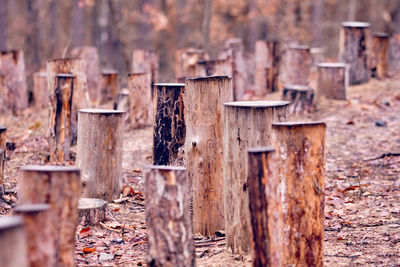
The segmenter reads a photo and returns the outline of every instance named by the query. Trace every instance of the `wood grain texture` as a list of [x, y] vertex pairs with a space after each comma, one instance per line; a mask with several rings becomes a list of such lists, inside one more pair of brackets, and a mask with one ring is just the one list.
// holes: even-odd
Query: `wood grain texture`
[[322, 63], [317, 65], [317, 99], [323, 97], [327, 99], [346, 100], [346, 93], [349, 82], [349, 78], [348, 65], [343, 63]]
[[25, 230], [24, 230], [22, 217], [16, 216], [2, 216], [0, 219], [0, 258], [1, 266], [8, 267], [26, 267], [30, 266], [28, 260], [28, 256], [26, 246]]
[[128, 76], [128, 86], [130, 107], [129, 108], [129, 116], [130, 126], [133, 128], [141, 128], [153, 125], [154, 116], [153, 113], [152, 95], [151, 78], [151, 73], [146, 73], [140, 72], [138, 73], [130, 73]]

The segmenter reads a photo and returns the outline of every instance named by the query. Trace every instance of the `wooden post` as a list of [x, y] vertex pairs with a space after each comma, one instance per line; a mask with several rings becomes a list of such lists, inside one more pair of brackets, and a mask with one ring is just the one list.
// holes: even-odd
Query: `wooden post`
[[107, 202], [101, 199], [91, 198], [80, 198], [78, 203], [79, 215], [78, 223], [85, 226], [88, 225], [95, 225], [106, 220], [107, 216]]
[[78, 134], [77, 151], [76, 166], [80, 168], [82, 173], [82, 197], [95, 198], [103, 199], [109, 201], [118, 198], [122, 187], [122, 163], [123, 141], [124, 117], [124, 112], [113, 110], [91, 109], [79, 110], [78, 121]]
[[250, 225], [249, 202], [247, 179], [248, 172], [247, 149], [253, 147], [271, 145], [271, 126], [274, 121], [286, 121], [288, 107], [289, 103], [285, 101], [239, 101], [239, 102], [224, 103], [224, 163], [224, 188], [225, 226], [227, 247], [231, 249], [233, 253], [245, 253], [250, 251]]
[[260, 40], [256, 42], [256, 52], [255, 60], [256, 64], [255, 77], [255, 92], [257, 96], [264, 96], [268, 93], [273, 92], [278, 90], [279, 61], [280, 54], [279, 51], [279, 41], [266, 41]]
[[80, 192], [80, 172], [78, 168], [61, 166], [27, 166], [21, 168], [21, 175], [18, 181], [18, 190], [19, 204], [50, 204], [50, 211], [51, 223], [55, 229], [54, 237], [56, 237], [55, 241], [56, 261], [56, 266], [74, 266], [75, 236], [78, 218], [78, 203]]
[[247, 65], [245, 61], [244, 54], [243, 44], [241, 38], [231, 38], [226, 41], [225, 46], [228, 52], [228, 60], [230, 61], [232, 68], [232, 76], [233, 82], [232, 80], [234, 99], [235, 101], [242, 100], [244, 96], [247, 89], [249, 89], [245, 87], [248, 86], [247, 78]]
[[212, 77], [206, 77], [186, 79], [185, 94], [184, 102], [186, 103], [185, 108], [186, 137], [185, 146], [185, 162], [188, 173], [189, 180], [192, 184], [193, 196], [193, 214], [194, 232], [202, 234], [204, 236], [213, 236], [217, 230], [224, 230], [223, 185], [223, 124], [224, 120], [223, 107], [223, 103], [228, 102], [233, 100], [232, 86], [231, 79], [226, 76], [214, 76]]
[[369, 81], [370, 75], [369, 66], [369, 53], [368, 49], [370, 37], [370, 24], [365, 22], [343, 22], [341, 25], [340, 37], [339, 50], [339, 61], [345, 63], [349, 64], [349, 84], [351, 85], [364, 83]]
[[390, 38], [389, 49], [389, 65], [391, 70], [400, 70], [400, 33], [394, 35]]
[[302, 114], [306, 112], [312, 112], [314, 109], [314, 91], [311, 87], [307, 86], [297, 85], [285, 85], [283, 89], [282, 100], [290, 101], [289, 110], [289, 114]]
[[346, 91], [349, 83], [348, 78], [348, 65], [344, 63], [321, 63], [317, 65], [317, 94], [318, 98], [323, 97], [329, 99], [346, 100]]
[[13, 50], [8, 51], [0, 51], [0, 111], [4, 112], [11, 111], [15, 114], [19, 112], [28, 107], [28, 94], [26, 82], [25, 72], [24, 53], [21, 51]]
[[204, 50], [200, 49], [192, 48], [186, 48], [184, 49], [180, 49], [176, 51], [175, 60], [176, 58], [175, 67], [175, 75], [176, 79], [180, 78], [184, 78], [195, 77], [196, 75], [196, 64], [198, 61], [207, 60], [209, 59], [207, 54]]
[[173, 266], [182, 267], [195, 265], [195, 256], [192, 220], [189, 204], [190, 200], [190, 188], [185, 169], [181, 167], [153, 166], [145, 174], [146, 219], [147, 226], [148, 246], [149, 244], [147, 262], [148, 266]]
[[153, 165], [182, 165], [183, 157], [183, 152], [182, 150], [185, 142], [186, 130], [184, 115], [184, 98], [185, 84], [179, 83], [156, 83], [154, 86], [154, 93], [153, 104], [155, 108], [153, 136]]
[[310, 48], [308, 46], [294, 45], [290, 45], [286, 51], [284, 69], [283, 73], [284, 77], [284, 86], [293, 84], [297, 85], [301, 85], [308, 86], [309, 84], [309, 79], [312, 62], [312, 60], [310, 52]]
[[37, 110], [41, 110], [45, 108], [48, 108], [49, 102], [49, 91], [47, 81], [47, 73], [45, 72], [35, 72], [33, 76], [33, 93], [34, 105]]
[[151, 86], [158, 81], [159, 59], [158, 53], [154, 51], [150, 50], [144, 50], [140, 49], [138, 50], [134, 50], [133, 54], [132, 67], [132, 72], [143, 72], [150, 73], [151, 75]]
[[140, 128], [152, 125], [154, 117], [153, 112], [152, 96], [151, 77], [150, 73], [130, 73], [128, 77], [129, 103], [130, 101], [129, 113], [130, 123], [133, 128]]
[[26, 239], [27, 250], [29, 266], [56, 266], [56, 262], [55, 239], [58, 238], [55, 228], [51, 220], [50, 205], [46, 204], [26, 204], [17, 207], [14, 211], [14, 214], [19, 215], [23, 217]]
[[118, 72], [114, 70], [107, 70], [102, 73], [101, 87], [100, 94], [100, 104], [105, 104], [110, 101], [115, 102], [117, 98], [118, 90]]
[[7, 137], [7, 129], [5, 126], [1, 126], [0, 124], [0, 199], [2, 198], [5, 192], [4, 183], [4, 172], [5, 168], [6, 152], [7, 149], [6, 145]]
[[198, 61], [195, 66], [195, 76], [197, 77], [212, 76], [228, 76], [232, 77], [232, 66], [230, 61], [228, 60], [219, 59], [217, 60], [206, 60]]
[[309, 123], [295, 122], [289, 122], [287, 123], [274, 123], [272, 126], [275, 138], [275, 147], [277, 155], [276, 159], [277, 167], [279, 172], [281, 201], [283, 208], [282, 250], [283, 258], [282, 266], [323, 266], [324, 220], [324, 201], [325, 179], [325, 137], [326, 127], [325, 123], [313, 122]]
[[69, 160], [69, 150], [73, 139], [71, 123], [72, 121], [72, 105], [74, 89], [74, 76], [69, 74], [56, 74], [55, 83], [50, 89], [50, 107], [49, 111], [50, 115], [49, 132], [50, 161], [54, 162], [57, 161], [65, 161]]
[[26, 267], [30, 266], [27, 257], [26, 244], [25, 231], [23, 225], [23, 221], [21, 217], [17, 216], [4, 216], [0, 218], [0, 260], [2, 267]]
[[281, 241], [281, 235], [280, 235], [282, 211], [278, 194], [279, 181], [276, 170], [274, 149], [267, 147], [253, 148], [248, 150], [248, 161], [249, 167], [248, 172], [249, 201], [252, 235], [252, 246], [253, 266], [282, 266]]
[[371, 60], [371, 70], [372, 76], [381, 79], [385, 79], [388, 75], [388, 69], [389, 59], [388, 55], [389, 45], [389, 35], [386, 33], [375, 33], [373, 36], [373, 42]]
[[278, 85], [279, 80], [279, 76], [280, 56], [280, 46], [279, 41], [267, 41], [268, 53], [268, 62], [267, 83], [267, 88], [269, 92], [274, 92], [279, 90], [279, 83]]

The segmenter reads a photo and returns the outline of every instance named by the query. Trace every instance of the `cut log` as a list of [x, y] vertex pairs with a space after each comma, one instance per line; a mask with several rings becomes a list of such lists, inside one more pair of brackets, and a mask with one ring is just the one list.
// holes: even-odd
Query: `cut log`
[[148, 266], [195, 266], [195, 255], [192, 219], [189, 205], [190, 199], [190, 188], [185, 169], [181, 167], [153, 166], [145, 173], [146, 220], [147, 226], [148, 246], [149, 244], [147, 262]]
[[370, 24], [365, 22], [343, 22], [341, 25], [340, 37], [339, 50], [339, 61], [345, 63], [349, 64], [349, 84], [351, 85], [364, 83], [369, 81], [370, 76], [369, 65], [369, 48], [368, 48], [370, 40]]
[[153, 165], [183, 165], [183, 149], [185, 141], [186, 131], [184, 115], [184, 98], [185, 84], [177, 83], [156, 83], [154, 86], [154, 93], [153, 104], [155, 108], [153, 136]]
[[281, 241], [281, 235], [280, 235], [282, 215], [282, 210], [278, 194], [279, 181], [276, 170], [274, 149], [267, 147], [261, 147], [259, 148], [253, 148], [248, 150], [248, 161], [249, 167], [248, 171], [249, 203], [252, 233], [252, 244], [253, 266], [282, 266]]
[[232, 101], [233, 97], [231, 79], [226, 76], [215, 76], [211, 77], [206, 77], [187, 79], [185, 89], [185, 121], [186, 127], [185, 156], [185, 162], [188, 174], [188, 179], [192, 183], [193, 197], [193, 216], [194, 232], [202, 234], [204, 236], [214, 236], [216, 231], [224, 229], [223, 186], [223, 124], [224, 120], [223, 107], [223, 103]]
[[72, 105], [74, 89], [74, 76], [69, 74], [57, 74], [55, 77], [55, 83], [49, 92], [50, 98], [49, 112], [50, 116], [49, 131], [49, 138], [50, 160], [52, 162], [60, 162], [69, 160], [69, 150], [73, 139], [72, 128]]
[[287, 123], [274, 123], [272, 126], [274, 133], [275, 147], [277, 155], [276, 159], [277, 167], [279, 172], [281, 201], [283, 206], [282, 243], [282, 251], [283, 259], [282, 266], [323, 266], [324, 220], [324, 201], [325, 179], [325, 137], [326, 127], [325, 123], [313, 123], [289, 122]]
[[389, 35], [386, 33], [375, 33], [373, 36], [373, 42], [371, 54], [371, 70], [372, 76], [381, 79], [385, 79], [388, 75], [388, 69], [389, 59], [388, 55], [389, 45]]
[[175, 75], [176, 79], [180, 78], [184, 78], [195, 77], [196, 75], [196, 63], [199, 61], [207, 60], [209, 59], [207, 54], [204, 50], [200, 49], [192, 48], [186, 48], [184, 49], [180, 49], [176, 51], [175, 60], [176, 58], [175, 67]]
[[0, 258], [1, 266], [6, 267], [26, 267], [30, 266], [28, 260], [26, 246], [25, 230], [24, 230], [22, 217], [17, 216], [4, 216], [0, 218]]
[[228, 76], [232, 77], [232, 65], [230, 61], [226, 60], [219, 59], [217, 60], [208, 60], [198, 61], [195, 66], [195, 76], [197, 77], [214, 76]]
[[61, 166], [27, 166], [21, 168], [21, 175], [18, 181], [18, 190], [19, 204], [50, 204], [50, 211], [51, 223], [55, 228], [54, 238], [55, 237], [56, 262], [55, 266], [75, 266], [74, 262], [75, 244], [75, 235], [78, 218], [78, 204], [80, 192], [80, 172], [78, 168]]
[[285, 85], [283, 90], [282, 99], [290, 102], [289, 109], [289, 114], [301, 114], [314, 111], [314, 91], [311, 87], [307, 86], [297, 85]]
[[391, 70], [400, 70], [400, 34], [394, 34], [390, 39], [389, 50], [390, 48], [389, 55], [389, 65]]
[[317, 65], [317, 94], [318, 98], [323, 97], [329, 99], [346, 100], [346, 93], [349, 81], [348, 80], [348, 65], [344, 63], [322, 63]]
[[129, 124], [130, 122], [130, 95], [128, 90], [126, 89], [124, 89], [120, 91], [117, 96], [117, 101], [114, 105], [114, 110], [124, 111], [124, 122], [125, 124]]
[[[247, 65], [245, 60], [243, 44], [241, 38], [231, 38], [226, 41], [225, 46], [226, 51], [227, 49], [228, 60], [231, 64], [232, 72], [232, 76], [233, 82], [232, 80], [234, 99], [235, 101], [242, 100], [246, 92], [248, 84], [247, 69]], [[223, 73], [218, 75], [224, 75]]]
[[151, 86], [158, 81], [159, 59], [158, 53], [154, 51], [150, 50], [144, 50], [138, 49], [140, 50], [134, 50], [133, 54], [132, 67], [132, 72], [141, 72], [150, 73], [151, 75], [151, 80], [150, 78], [151, 83], [150, 86]]
[[249, 200], [247, 180], [248, 172], [247, 149], [254, 147], [271, 145], [271, 126], [274, 121], [286, 121], [288, 107], [289, 103], [285, 101], [238, 101], [224, 104], [224, 159], [223, 167], [224, 171], [224, 192], [225, 226], [227, 246], [234, 253], [244, 253], [249, 252], [250, 248], [251, 233], [249, 207]]
[[0, 124], [0, 199], [2, 198], [5, 191], [4, 184], [4, 174], [5, 166], [6, 154], [7, 146], [6, 148], [7, 134], [7, 129], [5, 126], [1, 126]]
[[118, 72], [114, 70], [107, 70], [109, 71], [105, 71], [102, 73], [101, 88], [100, 92], [101, 96], [100, 99], [100, 104], [105, 104], [112, 101], [113, 103], [116, 101], [118, 92]]
[[5, 112], [10, 111], [16, 114], [28, 107], [28, 94], [25, 73], [24, 53], [21, 51], [11, 50], [9, 51], [0, 51], [0, 111]]
[[34, 105], [37, 110], [41, 110], [49, 107], [49, 91], [47, 81], [47, 73], [45, 72], [35, 72], [33, 76], [33, 93]]
[[55, 239], [58, 238], [55, 231], [55, 227], [52, 223], [51, 219], [50, 205], [46, 204], [26, 204], [17, 207], [14, 211], [14, 214], [22, 217], [24, 222], [28, 258], [29, 266], [40, 266], [47, 267], [56, 266], [56, 260]]
[[129, 111], [130, 125], [134, 128], [141, 128], [152, 125], [154, 120], [152, 98], [151, 76], [150, 73], [132, 73], [128, 75], [128, 80], [129, 100], [130, 104]]
[[82, 173], [82, 197], [102, 199], [108, 201], [118, 198], [122, 187], [122, 163], [123, 141], [124, 117], [124, 112], [115, 110], [89, 109], [84, 109], [79, 111], [77, 153], [76, 166], [80, 168]]
[[285, 57], [285, 61], [283, 73], [283, 81], [284, 85], [292, 85], [290, 84], [309, 86], [309, 78], [311, 69], [312, 61], [310, 50], [309, 46], [294, 45], [290, 45], [287, 50]]
[[107, 202], [101, 199], [91, 198], [80, 198], [78, 203], [79, 215], [78, 223], [84, 226], [91, 225], [95, 225], [106, 220], [107, 218]]

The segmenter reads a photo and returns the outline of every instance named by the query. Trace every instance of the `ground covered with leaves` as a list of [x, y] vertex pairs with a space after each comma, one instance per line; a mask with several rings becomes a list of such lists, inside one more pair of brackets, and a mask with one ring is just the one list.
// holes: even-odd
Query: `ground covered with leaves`
[[[400, 76], [379, 81], [374, 79], [370, 83], [349, 88], [347, 101], [320, 101], [315, 112], [307, 115], [291, 117], [292, 121], [325, 121], [327, 125], [327, 164], [325, 198], [325, 266], [400, 266], [400, 260]], [[108, 220], [97, 226], [78, 226], [76, 238], [76, 261], [79, 266], [109, 265], [132, 266], [144, 266], [147, 243], [145, 216], [145, 200], [143, 194], [143, 173], [145, 166], [151, 164], [152, 128], [133, 130], [126, 128], [124, 144], [123, 176], [124, 186], [121, 197], [108, 205]], [[48, 122], [48, 111], [26, 110], [22, 115], [13, 117], [0, 116], [0, 123], [8, 126], [8, 146], [5, 179], [6, 193], [0, 207], [0, 215], [10, 215], [18, 199], [16, 186], [20, 167], [29, 164], [48, 164], [48, 144], [46, 137]], [[251, 257], [231, 254], [225, 248], [224, 236], [211, 239], [195, 236], [197, 266], [251, 266]], [[72, 160], [64, 164], [74, 165], [74, 153], [72, 153]]]

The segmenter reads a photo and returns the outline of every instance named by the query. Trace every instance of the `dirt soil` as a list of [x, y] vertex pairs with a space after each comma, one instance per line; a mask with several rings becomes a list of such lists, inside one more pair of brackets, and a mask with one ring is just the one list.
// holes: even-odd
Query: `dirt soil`
[[[347, 101], [321, 101], [313, 114], [292, 117], [291, 121], [325, 121], [327, 125], [327, 164], [325, 196], [325, 266], [400, 266], [400, 106], [400, 76], [384, 80], [372, 80], [370, 83], [349, 88]], [[76, 261], [79, 266], [145, 266], [146, 240], [145, 203], [143, 193], [143, 174], [145, 166], [151, 164], [152, 128], [125, 131], [123, 168], [125, 186], [120, 199], [108, 204], [108, 221], [101, 225], [87, 227], [79, 224], [76, 239]], [[0, 116], [0, 123], [8, 127], [8, 146], [5, 179], [6, 193], [0, 207], [0, 215], [10, 215], [18, 199], [16, 187], [20, 167], [29, 164], [48, 164], [48, 143], [45, 137], [48, 125], [48, 115], [47, 110], [37, 111], [31, 109], [18, 116]], [[197, 266], [251, 266], [251, 256], [234, 255], [226, 250], [224, 238], [220, 237], [212, 240], [199, 236], [195, 236]], [[71, 161], [63, 164], [74, 165], [74, 152]]]

